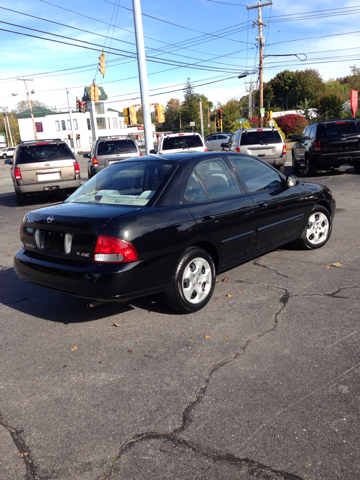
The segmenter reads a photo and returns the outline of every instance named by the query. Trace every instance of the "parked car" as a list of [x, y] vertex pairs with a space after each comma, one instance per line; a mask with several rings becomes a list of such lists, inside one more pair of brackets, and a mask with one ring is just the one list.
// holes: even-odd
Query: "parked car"
[[313, 124], [306, 127], [297, 143], [292, 147], [292, 163], [294, 172], [298, 172], [301, 164], [305, 164], [306, 174], [313, 177], [318, 169], [326, 169], [332, 167], [339, 167], [345, 164], [352, 165], [357, 173], [360, 173], [360, 121], [357, 119], [344, 119], [319, 122]]
[[[162, 155], [172, 153], [195, 152], [205, 152], [209, 150], [206, 147], [203, 139], [199, 133], [193, 132], [195, 133], [190, 132], [186, 133], [177, 133], [164, 135], [159, 138], [157, 153]], [[156, 153], [154, 149], [149, 153]]]
[[9, 160], [11, 167], [11, 176], [13, 183], [18, 205], [26, 205], [28, 195], [43, 193], [49, 194], [62, 192], [71, 194], [81, 185], [79, 165], [70, 149], [66, 143], [59, 139], [51, 139], [49, 140], [35, 140], [22, 142], [17, 148], [13, 160]]
[[15, 150], [16, 147], [7, 147], [1, 150], [1, 152], [2, 158], [6, 159], [8, 158], [12, 158], [14, 154]]
[[223, 149], [221, 145], [222, 143], [226, 143], [230, 140], [231, 134], [219, 133], [215, 133], [205, 138], [205, 144], [208, 150], [210, 151], [217, 150], [221, 150]]
[[324, 246], [330, 237], [336, 204], [331, 192], [327, 187], [309, 183], [299, 183], [299, 179], [293, 176], [285, 176], [258, 158], [244, 154], [228, 153], [184, 153], [164, 156], [148, 156], [122, 161], [103, 170], [84, 184], [63, 203], [31, 211], [24, 217], [20, 232], [22, 247], [15, 256], [14, 266], [18, 277], [46, 288], [95, 301], [118, 301], [163, 292], [167, 302], [172, 308], [185, 313], [197, 311], [209, 302], [215, 287], [216, 275], [295, 239], [306, 249], [316, 249]]
[[94, 144], [89, 155], [88, 152], [82, 156], [89, 159], [87, 170], [88, 170], [88, 178], [90, 178], [106, 167], [110, 165], [126, 159], [142, 156], [137, 142], [132, 136], [113, 136], [111, 137], [100, 137]]
[[222, 145], [226, 150], [244, 153], [256, 156], [260, 158], [276, 168], [284, 174], [284, 170], [286, 161], [286, 145], [279, 131], [273, 127], [260, 128], [240, 129], [233, 133], [227, 144]]

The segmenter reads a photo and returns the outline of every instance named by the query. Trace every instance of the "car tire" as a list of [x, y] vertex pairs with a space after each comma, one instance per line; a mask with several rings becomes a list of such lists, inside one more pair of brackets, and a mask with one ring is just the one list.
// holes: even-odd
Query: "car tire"
[[332, 229], [332, 221], [330, 212], [325, 208], [318, 205], [314, 207], [314, 208], [308, 218], [307, 223], [301, 237], [299, 241], [302, 247], [306, 249], [315, 249], [320, 248], [326, 244], [329, 239], [331, 235]]
[[27, 204], [27, 198], [25, 194], [21, 193], [16, 191], [16, 197], [17, 203], [19, 206], [23, 206]]
[[165, 302], [172, 308], [183, 313], [190, 313], [198, 311], [208, 303], [214, 291], [216, 278], [215, 266], [211, 257], [206, 251], [200, 248], [191, 248], [186, 250], [179, 260], [172, 278], [168, 289], [164, 294]]
[[310, 157], [307, 155], [305, 158], [305, 165], [306, 175], [309, 176], [315, 176], [316, 174], [317, 169]]
[[298, 173], [300, 171], [300, 167], [299, 163], [295, 160], [294, 154], [292, 152], [292, 165], [293, 171], [294, 173]]
[[6, 153], [5, 155], [4, 153], [2, 156], [3, 159], [6, 159], [7, 157]]
[[285, 165], [284, 165], [277, 167], [278, 171], [283, 174], [285, 174]]
[[360, 173], [360, 164], [358, 163], [354, 165], [354, 168], [356, 173]]

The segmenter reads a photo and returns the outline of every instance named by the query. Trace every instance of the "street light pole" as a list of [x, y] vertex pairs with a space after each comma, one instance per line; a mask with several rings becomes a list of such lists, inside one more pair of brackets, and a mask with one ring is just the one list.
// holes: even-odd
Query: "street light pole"
[[202, 100], [200, 97], [199, 102], [199, 112], [200, 116], [201, 130], [201, 135], [204, 140], [204, 132], [203, 117]]
[[154, 147], [152, 133], [152, 128], [150, 108], [150, 103], [148, 89], [148, 84], [146, 64], [142, 21], [140, 0], [133, 0], [134, 23], [136, 40], [138, 64], [139, 77], [141, 96], [143, 113], [145, 144], [146, 154], [148, 155]]
[[13, 143], [11, 131], [8, 115], [7, 109], [8, 108], [4, 107], [5, 114], [8, 130], [11, 144], [12, 148], [14, 146]]
[[[70, 119], [72, 135], [74, 148], [74, 152], [75, 156], [77, 154], [76, 139], [74, 135], [73, 121], [72, 116], [71, 110], [69, 102], [69, 93], [67, 87], [66, 89], [67, 96], [67, 100], [69, 111]], [[71, 146], [71, 140], [70, 142], [70, 148]]]
[[38, 140], [38, 137], [35, 124], [33, 113], [32, 104], [27, 86], [26, 80], [27, 81], [33, 81], [33, 79], [29, 79], [19, 78], [16, 80], [20, 80], [24, 81], [27, 97], [31, 115], [33, 126], [34, 131], [35, 139]]

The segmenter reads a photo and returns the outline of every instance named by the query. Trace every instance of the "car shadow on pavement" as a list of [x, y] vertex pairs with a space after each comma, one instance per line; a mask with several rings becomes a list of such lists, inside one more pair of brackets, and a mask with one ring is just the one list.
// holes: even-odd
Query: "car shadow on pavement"
[[0, 206], [7, 207], [16, 207], [23, 210], [39, 208], [64, 201], [68, 196], [63, 194], [51, 195], [41, 194], [28, 197], [28, 200], [26, 205], [22, 207], [18, 206], [16, 198], [15, 193], [8, 193], [4, 194], [0, 194]]
[[168, 307], [160, 294], [129, 300], [124, 303], [118, 302], [111, 302], [99, 303], [92, 307], [87, 306], [90, 302], [85, 299], [59, 293], [51, 291], [21, 280], [17, 276], [13, 268], [0, 269], [0, 282], [1, 286], [0, 304], [28, 315], [46, 320], [67, 324], [89, 322], [100, 319], [124, 314], [135, 309], [144, 310], [167, 315], [182, 315]]

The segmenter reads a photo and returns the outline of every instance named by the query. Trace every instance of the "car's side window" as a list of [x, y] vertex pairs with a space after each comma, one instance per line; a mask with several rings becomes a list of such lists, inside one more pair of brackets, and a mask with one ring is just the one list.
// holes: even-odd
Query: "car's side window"
[[283, 185], [279, 174], [268, 166], [252, 158], [240, 157], [231, 157], [231, 160], [243, 179], [250, 193], [259, 192], [257, 191], [266, 190], [283, 189]]
[[241, 193], [238, 185], [234, 177], [225, 162], [222, 158], [215, 158], [203, 161], [198, 164], [193, 171], [186, 188], [185, 197], [192, 201], [204, 201], [207, 199], [214, 199], [230, 197]]

